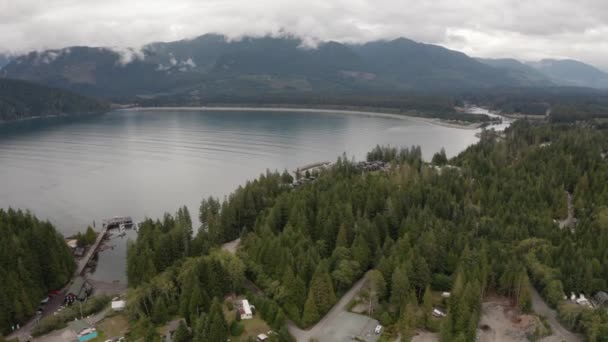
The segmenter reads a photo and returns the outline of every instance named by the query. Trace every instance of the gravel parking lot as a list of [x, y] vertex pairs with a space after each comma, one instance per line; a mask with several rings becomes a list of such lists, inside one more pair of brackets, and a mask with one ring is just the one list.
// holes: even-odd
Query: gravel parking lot
[[319, 333], [318, 342], [352, 342], [355, 336], [367, 342], [375, 342], [379, 339], [380, 335], [374, 332], [375, 327], [379, 324], [376, 320], [363, 315], [346, 312], [342, 312], [329, 324], [324, 326]]

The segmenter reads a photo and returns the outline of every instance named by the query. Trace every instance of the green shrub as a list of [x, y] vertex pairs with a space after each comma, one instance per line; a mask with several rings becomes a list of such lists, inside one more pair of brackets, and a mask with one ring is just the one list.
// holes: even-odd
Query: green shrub
[[76, 302], [56, 315], [48, 316], [40, 320], [40, 321], [32, 331], [32, 336], [39, 336], [47, 333], [51, 331], [64, 328], [67, 322], [81, 318], [81, 309], [82, 311], [82, 317], [85, 317], [100, 311], [109, 304], [111, 298], [107, 296], [96, 296], [90, 298], [80, 306], [78, 302]]
[[32, 336], [39, 336], [55, 330], [65, 328], [67, 325], [66, 320], [60, 315], [51, 315], [53, 316], [48, 316], [44, 318], [36, 325], [32, 331]]
[[230, 326], [230, 332], [232, 336], [240, 336], [244, 331], [244, 325], [236, 321], [233, 321]]

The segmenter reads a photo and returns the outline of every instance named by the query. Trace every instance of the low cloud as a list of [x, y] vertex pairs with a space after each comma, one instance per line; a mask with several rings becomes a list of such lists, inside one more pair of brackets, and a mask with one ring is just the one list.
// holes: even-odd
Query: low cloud
[[118, 54], [119, 58], [117, 62], [118, 65], [125, 66], [131, 63], [136, 60], [145, 60], [145, 55], [141, 48], [137, 48], [115, 47], [110, 47], [109, 49], [117, 54]]
[[[303, 38], [305, 47], [315, 47], [320, 41], [363, 42], [371, 40], [404, 37], [459, 49], [476, 56], [529, 58], [562, 57], [579, 59], [608, 68], [608, 41], [605, 37], [608, 30], [608, 0], [537, 0], [533, 1], [511, 0], [440, 0], [428, 1], [406, 0], [287, 0], [171, 0], [27, 0], [13, 1], [0, 1], [0, 46], [6, 50], [21, 53], [32, 50], [57, 49], [73, 45], [102, 46], [138, 46], [155, 41], [168, 41], [194, 37], [209, 32], [225, 33], [230, 39], [238, 39], [244, 36], [280, 35], [289, 32]], [[127, 63], [142, 55], [126, 53], [122, 62]]]
[[173, 54], [174, 53], [169, 53], [169, 59], [168, 64], [158, 64], [156, 68], [157, 71], [165, 71], [169, 73], [175, 71], [186, 72], [197, 67], [196, 63], [194, 62], [192, 58], [187, 58], [186, 60], [178, 61]]

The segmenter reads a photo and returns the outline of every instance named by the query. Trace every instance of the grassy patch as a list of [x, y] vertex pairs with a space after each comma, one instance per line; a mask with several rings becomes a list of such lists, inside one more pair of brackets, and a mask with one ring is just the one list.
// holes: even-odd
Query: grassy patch
[[[258, 335], [263, 333], [265, 334], [272, 329], [269, 326], [261, 317], [259, 312], [256, 312], [252, 319], [244, 320], [240, 321], [244, 328], [244, 332], [240, 336], [236, 337], [231, 337], [231, 341], [236, 342], [243, 341], [247, 341], [251, 337], [255, 338]], [[230, 310], [228, 305], [223, 305], [223, 309], [224, 315], [228, 324], [232, 323], [236, 318], [236, 308]], [[244, 297], [240, 297], [236, 300], [244, 299]]]
[[127, 318], [124, 314], [120, 314], [110, 317], [108, 317], [99, 322], [96, 327], [100, 334], [103, 332], [103, 335], [109, 338], [122, 337], [129, 329], [129, 323]]

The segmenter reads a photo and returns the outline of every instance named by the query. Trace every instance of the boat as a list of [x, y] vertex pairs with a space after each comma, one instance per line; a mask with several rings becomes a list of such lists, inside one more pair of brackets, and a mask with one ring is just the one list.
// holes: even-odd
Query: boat
[[123, 216], [125, 217], [114, 217], [103, 221], [103, 227], [107, 228], [108, 229], [119, 229], [121, 230], [133, 228], [135, 224], [132, 219], [132, 218], [128, 216]]

